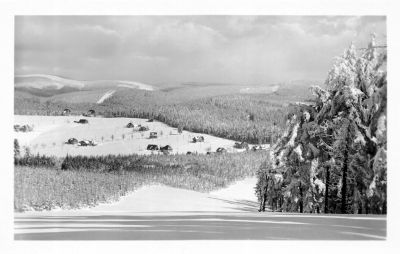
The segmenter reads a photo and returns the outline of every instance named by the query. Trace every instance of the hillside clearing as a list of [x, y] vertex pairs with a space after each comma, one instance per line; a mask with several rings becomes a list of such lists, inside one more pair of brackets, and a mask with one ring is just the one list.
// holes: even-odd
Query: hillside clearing
[[109, 91], [103, 95], [103, 97], [99, 99], [100, 100], [96, 103], [99, 104], [103, 102], [103, 101], [112, 96], [115, 91], [116, 90], [112, 90], [110, 91]]
[[[240, 149], [232, 149], [235, 141], [221, 138], [205, 134], [193, 133], [188, 131], [184, 131], [179, 135], [177, 129], [157, 121], [147, 123], [147, 119], [131, 118], [105, 118], [70, 116], [14, 116], [14, 120], [15, 124], [24, 124], [35, 125], [35, 131], [31, 133], [15, 133], [14, 137], [19, 140], [21, 146], [25, 146], [30, 147], [32, 153], [39, 154], [59, 156], [74, 155], [97, 155], [118, 154], [145, 154], [158, 153], [158, 151], [150, 151], [146, 149], [149, 144], [154, 144], [160, 146], [170, 145], [173, 149], [172, 153], [186, 154], [189, 151], [193, 153], [195, 152], [204, 154], [208, 151], [215, 152], [217, 148], [222, 147], [226, 148], [228, 152], [240, 152]], [[71, 138], [75, 138], [79, 140], [91, 140], [101, 143], [97, 146], [91, 147], [83, 147], [75, 145], [69, 145], [64, 143]], [[144, 126], [148, 126], [151, 130], [144, 132], [137, 132], [130, 128], [124, 128], [130, 121], [134, 124], [140, 124]], [[198, 142], [194, 143], [192, 138], [199, 135], [204, 136], [206, 142]], [[149, 132], [158, 132], [158, 139], [149, 139]], [[79, 124], [74, 122], [82, 118], [87, 119], [90, 124]]]

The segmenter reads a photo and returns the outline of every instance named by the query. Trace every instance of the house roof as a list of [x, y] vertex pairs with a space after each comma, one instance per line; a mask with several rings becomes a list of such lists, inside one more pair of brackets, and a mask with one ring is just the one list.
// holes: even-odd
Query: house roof
[[159, 147], [158, 146], [153, 144], [149, 144], [147, 147], [147, 151], [148, 150], [154, 149]]

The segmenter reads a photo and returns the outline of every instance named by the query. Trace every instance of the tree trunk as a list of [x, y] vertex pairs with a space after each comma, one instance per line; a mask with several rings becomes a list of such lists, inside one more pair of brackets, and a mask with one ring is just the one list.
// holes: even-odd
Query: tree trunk
[[382, 208], [382, 214], [385, 215], [387, 214], [387, 202], [386, 199], [383, 203]]
[[347, 186], [347, 181], [348, 157], [348, 152], [346, 149], [345, 154], [344, 165], [343, 170], [342, 183], [342, 187], [341, 194], [342, 192], [341, 205], [341, 213], [344, 214], [345, 214], [346, 210], [346, 204]]
[[330, 178], [330, 174], [329, 167], [327, 167], [326, 170], [326, 177], [325, 188], [325, 192], [324, 213], [329, 213], [328, 208], [328, 194]]
[[274, 198], [272, 198], [272, 202], [271, 206], [273, 213], [275, 210], [275, 205], [276, 199]]
[[342, 192], [341, 207], [341, 213], [344, 214], [346, 213], [346, 205], [347, 185], [347, 173], [348, 169], [349, 153], [350, 133], [350, 123], [347, 128], [346, 147], [345, 151], [344, 152], [344, 161], [343, 170], [342, 183], [342, 187], [341, 194]]
[[265, 191], [261, 198], [262, 200], [261, 199], [260, 210], [259, 209], [260, 213], [262, 211], [264, 212], [265, 211], [265, 207], [267, 196], [267, 192]]
[[300, 183], [300, 187], [299, 185], [300, 193], [300, 205], [299, 203], [300, 207], [300, 213], [303, 213], [303, 195], [301, 181]]
[[265, 211], [265, 207], [267, 198], [268, 180], [268, 179], [267, 175], [265, 178], [266, 184], [264, 188], [264, 193], [261, 194], [261, 198], [260, 209], [259, 211], [261, 212], [262, 211], [264, 212]]

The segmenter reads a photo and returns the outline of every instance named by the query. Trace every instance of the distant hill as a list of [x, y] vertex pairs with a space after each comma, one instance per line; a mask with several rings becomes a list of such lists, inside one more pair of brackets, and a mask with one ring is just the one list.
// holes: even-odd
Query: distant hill
[[120, 87], [144, 90], [154, 90], [153, 86], [134, 81], [103, 80], [81, 81], [52, 75], [38, 74], [34, 74], [32, 75], [20, 75], [14, 77], [14, 87], [15, 91], [23, 92], [42, 97], [49, 97], [62, 94], [74, 92], [94, 90], [100, 90]]
[[293, 81], [288, 81], [271, 84], [264, 85], [250, 86], [240, 89], [240, 94], [246, 94], [254, 96], [263, 96], [267, 99], [273, 101], [278, 101], [285, 102], [284, 106], [288, 102], [301, 102], [313, 100], [314, 96], [312, 94], [311, 90], [311, 86], [316, 85], [322, 88], [325, 88], [324, 81], [322, 80], [291, 80]]
[[311, 86], [316, 85], [322, 88], [325, 88], [324, 81], [322, 80], [292, 80], [294, 81], [281, 82], [276, 85], [280, 87], [274, 91], [273, 94], [278, 97], [285, 97], [287, 101], [300, 101], [309, 100], [313, 98], [314, 97], [312, 94], [311, 89], [310, 91]]

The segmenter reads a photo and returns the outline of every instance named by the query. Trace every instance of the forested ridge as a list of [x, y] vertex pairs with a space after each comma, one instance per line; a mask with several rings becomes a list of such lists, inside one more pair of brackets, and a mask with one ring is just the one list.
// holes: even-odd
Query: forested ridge
[[315, 106], [301, 105], [292, 109], [287, 116], [286, 127], [279, 140], [272, 148], [269, 160], [261, 166], [258, 172], [258, 180], [256, 191], [260, 201], [260, 212], [268, 206], [273, 210], [292, 212], [357, 213], [387, 214], [387, 84], [385, 67], [387, 58], [386, 47], [376, 46], [374, 33], [369, 44], [365, 49], [357, 49], [354, 43], [339, 57], [334, 58], [332, 67], [325, 82], [326, 90], [314, 85], [312, 89], [315, 99]]
[[[87, 102], [72, 102], [59, 96], [47, 98], [32, 96], [16, 91], [14, 113], [24, 115], [30, 114], [45, 115], [61, 115], [63, 109], [68, 108], [75, 114], [84, 114], [89, 109], [95, 110], [97, 114], [106, 117], [120, 117], [153, 118], [174, 127], [181, 127], [185, 130], [201, 133], [205, 133], [224, 138], [253, 143], [267, 143], [272, 142], [278, 138], [279, 132], [283, 125], [282, 117], [287, 111], [287, 101], [304, 101], [308, 95], [304, 95], [304, 88], [316, 82], [298, 81], [294, 82], [281, 83], [282, 89], [281, 94], [240, 94], [235, 86], [230, 90], [229, 86], [222, 84], [216, 84], [215, 86], [199, 84], [185, 84], [179, 87], [171, 86], [159, 91], [147, 91], [125, 88], [118, 88], [112, 97], [100, 104]], [[302, 84], [298, 90], [302, 92], [295, 96], [291, 95], [288, 91], [298, 84]], [[67, 93], [64, 97], [69, 98]]]

